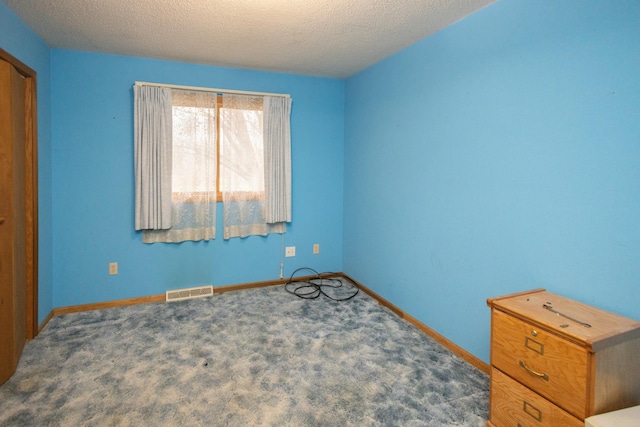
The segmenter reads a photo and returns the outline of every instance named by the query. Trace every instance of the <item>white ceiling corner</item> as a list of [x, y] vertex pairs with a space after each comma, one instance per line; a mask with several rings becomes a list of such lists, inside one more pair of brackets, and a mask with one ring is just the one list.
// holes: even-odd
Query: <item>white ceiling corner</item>
[[185, 0], [1, 0], [10, 8], [51, 47], [57, 48], [224, 66], [337, 78], [348, 77], [459, 20], [494, 1], [489, 0]]

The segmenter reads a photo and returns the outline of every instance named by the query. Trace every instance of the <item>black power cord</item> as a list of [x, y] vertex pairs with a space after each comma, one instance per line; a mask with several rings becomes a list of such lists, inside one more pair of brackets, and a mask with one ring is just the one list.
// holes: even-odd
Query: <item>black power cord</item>
[[[315, 299], [322, 295], [334, 301], [346, 301], [356, 296], [359, 292], [358, 286], [346, 277], [344, 279], [330, 278], [327, 276], [334, 276], [334, 273], [320, 273], [310, 268], [305, 267], [297, 269], [293, 272], [290, 278], [285, 284], [285, 290], [290, 293], [302, 299]], [[335, 292], [325, 290], [331, 289], [335, 290], [343, 287], [343, 280], [350, 282], [356, 291], [345, 297], [337, 298], [329, 294]], [[294, 280], [293, 277], [300, 271], [309, 271], [315, 273], [315, 277], [305, 280]]]

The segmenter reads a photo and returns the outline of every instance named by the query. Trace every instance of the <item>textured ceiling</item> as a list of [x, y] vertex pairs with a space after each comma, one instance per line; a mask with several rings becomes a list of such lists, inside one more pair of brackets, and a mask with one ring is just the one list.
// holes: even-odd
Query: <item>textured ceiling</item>
[[423, 38], [455, 22], [495, 0], [106, 0], [2, 0], [51, 47], [58, 48], [225, 66], [340, 78], [348, 77]]

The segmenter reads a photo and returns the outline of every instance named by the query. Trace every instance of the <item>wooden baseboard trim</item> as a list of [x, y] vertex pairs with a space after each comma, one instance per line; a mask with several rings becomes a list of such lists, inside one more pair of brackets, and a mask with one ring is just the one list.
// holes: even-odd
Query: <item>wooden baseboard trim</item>
[[116, 300], [104, 302], [62, 307], [53, 309], [53, 314], [57, 315], [73, 313], [96, 310], [126, 306], [150, 303], [161, 302], [165, 302], [165, 294], [157, 295]]
[[344, 273], [340, 273], [346, 278], [354, 283], [364, 292], [378, 301], [380, 305], [388, 308], [401, 318], [408, 322], [443, 346], [469, 363], [473, 366], [487, 374], [490, 372], [490, 366], [483, 361], [456, 344], [407, 313], [397, 307], [368, 288]]
[[[73, 313], [96, 310], [149, 303], [165, 302], [166, 298], [166, 294], [139, 297], [102, 302], [54, 308], [47, 318], [40, 326], [40, 331], [52, 317], [57, 315]], [[290, 279], [279, 279], [273, 280], [215, 287], [213, 289], [214, 294], [253, 288], [265, 287], [286, 284]], [[302, 281], [311, 279], [317, 276], [301, 276], [293, 279]], [[335, 276], [340, 276], [342, 273], [336, 273]], [[322, 277], [327, 277], [327, 275], [322, 275]]]
[[414, 326], [457, 355], [478, 369], [484, 372], [488, 375], [490, 371], [489, 365], [442, 335], [438, 333], [410, 315], [404, 313], [403, 319]]
[[341, 272], [341, 275], [356, 284], [362, 291], [378, 301], [379, 304], [389, 309], [397, 315], [403, 319], [404, 313], [402, 310], [362, 284], [351, 277]]
[[39, 326], [38, 329], [38, 334], [41, 332], [48, 323], [54, 316], [54, 312], [53, 309]]

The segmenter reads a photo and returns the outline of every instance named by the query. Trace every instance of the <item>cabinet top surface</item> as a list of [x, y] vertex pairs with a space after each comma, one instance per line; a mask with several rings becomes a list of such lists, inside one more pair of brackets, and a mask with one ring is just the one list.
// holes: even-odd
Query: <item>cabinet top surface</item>
[[538, 290], [489, 299], [487, 302], [490, 307], [512, 314], [524, 320], [542, 325], [558, 335], [564, 336], [594, 351], [624, 341], [640, 337], [640, 322], [621, 316], [540, 289]]

